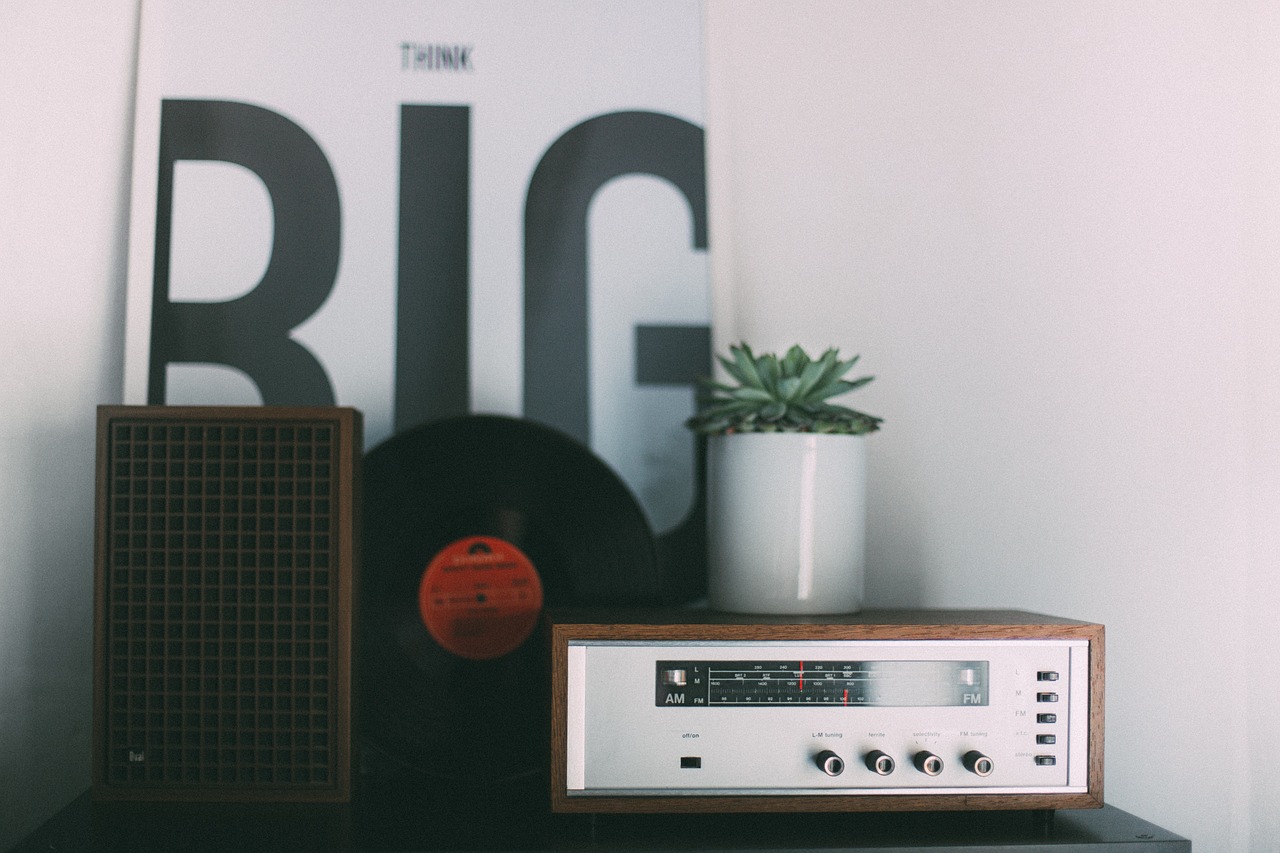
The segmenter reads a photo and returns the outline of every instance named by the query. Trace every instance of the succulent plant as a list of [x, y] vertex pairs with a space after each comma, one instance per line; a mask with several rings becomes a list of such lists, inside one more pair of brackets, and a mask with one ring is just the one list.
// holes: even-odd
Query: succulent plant
[[872, 375], [850, 380], [842, 378], [858, 361], [858, 356], [841, 362], [837, 348], [829, 348], [818, 360], [811, 359], [799, 345], [792, 346], [782, 359], [771, 353], [756, 356], [745, 343], [729, 346], [731, 358], [718, 355], [717, 359], [737, 384], [731, 385], [709, 379], [703, 380], [698, 413], [685, 423], [689, 428], [700, 434], [727, 434], [745, 432], [808, 432], [858, 435], [877, 431], [883, 419], [828, 402], [830, 398], [852, 391], [873, 380]]

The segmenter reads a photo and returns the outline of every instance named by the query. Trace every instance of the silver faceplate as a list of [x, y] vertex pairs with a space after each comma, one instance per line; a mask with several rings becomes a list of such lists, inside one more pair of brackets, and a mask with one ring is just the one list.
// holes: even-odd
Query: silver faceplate
[[[1078, 793], [1088, 790], [1088, 644], [1085, 640], [940, 640], [738, 641], [569, 641], [567, 667], [566, 795], [570, 796], [936, 794], [975, 793]], [[663, 704], [659, 684], [693, 676], [662, 672], [662, 661], [789, 661], [816, 661], [887, 662], [891, 672], [898, 661], [983, 662], [987, 694], [979, 704], [941, 706], [749, 704], [693, 706], [695, 691]], [[889, 755], [895, 768], [885, 776], [868, 767], [868, 755]], [[941, 758], [941, 771], [932, 776], [915, 766], [924, 752]], [[975, 773], [970, 753], [980, 753], [990, 761]]]

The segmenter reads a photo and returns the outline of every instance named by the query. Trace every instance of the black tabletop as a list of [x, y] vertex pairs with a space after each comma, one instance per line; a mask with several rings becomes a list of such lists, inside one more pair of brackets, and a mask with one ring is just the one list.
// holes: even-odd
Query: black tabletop
[[788, 814], [556, 815], [470, 792], [464, 797], [390, 789], [366, 792], [354, 806], [94, 803], [87, 792], [72, 802], [16, 848], [16, 853], [40, 851], [312, 850], [709, 851], [887, 851], [918, 850], [982, 853], [986, 851], [1124, 853], [1155, 851], [1190, 853], [1191, 842], [1115, 807], [1051, 812], [949, 812], [927, 813]]

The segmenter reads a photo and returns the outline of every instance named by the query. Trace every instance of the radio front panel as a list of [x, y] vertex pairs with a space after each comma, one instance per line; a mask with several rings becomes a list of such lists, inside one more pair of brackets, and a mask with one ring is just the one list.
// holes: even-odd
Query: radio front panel
[[816, 810], [927, 808], [1049, 808], [1100, 804], [1100, 756], [1091, 751], [1091, 709], [1100, 692], [1093, 691], [1090, 638], [827, 640], [619, 640], [597, 637], [565, 640], [563, 658], [563, 753], [552, 800], [560, 811], [808, 808]]

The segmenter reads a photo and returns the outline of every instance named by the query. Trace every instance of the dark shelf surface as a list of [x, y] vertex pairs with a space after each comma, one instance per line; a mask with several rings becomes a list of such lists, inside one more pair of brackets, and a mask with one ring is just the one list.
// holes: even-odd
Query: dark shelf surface
[[1123, 853], [1146, 851], [1190, 852], [1190, 841], [1117, 808], [1044, 812], [968, 812], [807, 814], [554, 815], [494, 796], [470, 792], [427, 796], [406, 788], [366, 792], [355, 806], [200, 804], [95, 804], [87, 792], [68, 805], [16, 848], [15, 853], [42, 851], [298, 850], [437, 851], [455, 850], [560, 851], [886, 851], [919, 850], [985, 853], [989, 851]]

